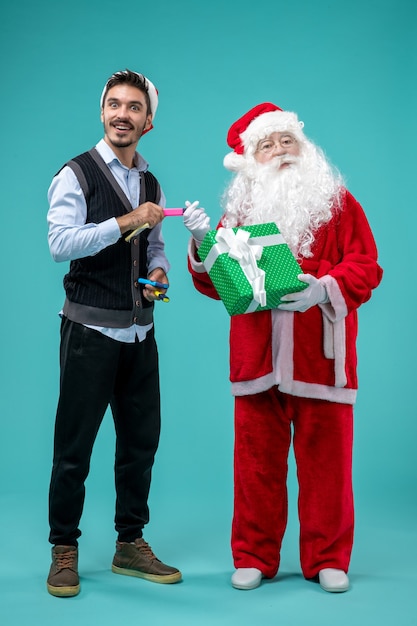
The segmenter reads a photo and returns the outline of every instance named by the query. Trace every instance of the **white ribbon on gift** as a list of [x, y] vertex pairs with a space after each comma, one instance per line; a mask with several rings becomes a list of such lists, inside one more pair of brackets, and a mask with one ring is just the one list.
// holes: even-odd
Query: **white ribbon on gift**
[[258, 267], [257, 261], [261, 258], [264, 246], [281, 244], [285, 242], [281, 234], [276, 234], [250, 238], [250, 232], [240, 229], [235, 232], [232, 228], [221, 228], [217, 230], [216, 237], [217, 243], [212, 246], [204, 262], [205, 270], [209, 272], [220, 254], [227, 253], [229, 257], [238, 262], [252, 289], [253, 295], [253, 299], [246, 311], [246, 313], [255, 311], [259, 305], [266, 306], [265, 276], [265, 271]]

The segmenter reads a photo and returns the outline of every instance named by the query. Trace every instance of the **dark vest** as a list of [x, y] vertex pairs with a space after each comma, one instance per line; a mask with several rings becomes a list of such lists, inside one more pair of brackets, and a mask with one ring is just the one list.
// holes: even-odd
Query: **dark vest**
[[[142, 295], [142, 287], [137, 282], [138, 277], [146, 277], [148, 272], [147, 255], [149, 228], [136, 236], [128, 244], [122, 236], [115, 244], [106, 248], [95, 255], [71, 261], [69, 272], [64, 276], [64, 286], [67, 296], [63, 310], [65, 316], [78, 323], [117, 328], [128, 327], [134, 323], [144, 325], [151, 323], [153, 319], [153, 303], [148, 302]], [[96, 150], [93, 149], [76, 157], [67, 164], [75, 173], [85, 196], [87, 207], [87, 216], [86, 223], [100, 223], [112, 217], [117, 217], [133, 210], [125, 194]], [[140, 204], [146, 201], [160, 202], [160, 188], [157, 180], [149, 171], [141, 174], [140, 197]]]

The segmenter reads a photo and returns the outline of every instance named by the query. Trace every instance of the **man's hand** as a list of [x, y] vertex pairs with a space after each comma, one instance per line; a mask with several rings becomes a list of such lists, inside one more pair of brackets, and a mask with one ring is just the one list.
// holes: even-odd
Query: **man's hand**
[[149, 228], [152, 228], [164, 219], [164, 215], [162, 207], [152, 202], [145, 202], [132, 211], [122, 216], [115, 218], [119, 226], [121, 234], [128, 232], [146, 224], [149, 224]]
[[298, 277], [299, 280], [308, 284], [308, 287], [302, 291], [286, 295], [281, 298], [281, 302], [287, 302], [287, 304], [279, 304], [277, 308], [281, 310], [304, 312], [316, 304], [324, 303], [328, 301], [328, 296], [325, 286], [315, 277], [309, 274], [300, 274]]
[[[150, 285], [146, 285], [143, 290], [143, 295], [149, 302], [159, 299], [159, 295], [155, 295], [155, 291], [161, 294], [166, 294], [166, 289]], [[150, 280], [158, 282], [162, 284], [169, 284], [167, 276], [162, 268], [156, 268], [146, 277]]]
[[191, 233], [195, 241], [197, 249], [199, 247], [206, 234], [210, 229], [210, 219], [203, 208], [198, 208], [199, 201], [192, 202], [192, 204], [186, 200], [185, 205], [186, 208], [183, 215], [184, 224]]

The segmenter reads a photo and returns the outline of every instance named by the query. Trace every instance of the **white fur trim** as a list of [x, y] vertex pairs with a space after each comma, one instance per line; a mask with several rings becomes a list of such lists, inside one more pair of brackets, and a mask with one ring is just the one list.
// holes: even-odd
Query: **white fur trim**
[[254, 119], [240, 136], [246, 152], [249, 149], [254, 150], [259, 141], [274, 132], [290, 132], [297, 140], [302, 141], [306, 139], [302, 130], [304, 123], [299, 121], [296, 114], [288, 111], [271, 111], [260, 115]]
[[233, 382], [231, 386], [231, 392], [233, 396], [239, 396], [252, 395], [266, 391], [276, 385], [273, 371], [270, 373], [260, 377], [253, 380], [238, 382]]
[[324, 315], [333, 323], [343, 320], [348, 314], [348, 310], [346, 302], [336, 279], [330, 275], [325, 275], [319, 279], [325, 286], [329, 301], [328, 303], [322, 304], [319, 305], [322, 310]]
[[334, 359], [335, 375], [335, 387], [342, 388], [347, 384], [346, 369], [346, 332], [345, 321], [348, 311], [346, 303], [336, 279], [330, 275], [325, 275], [319, 280], [324, 284], [330, 302], [318, 305], [321, 309], [323, 318], [323, 346], [325, 358]]
[[193, 237], [191, 236], [188, 243], [188, 255], [191, 267], [197, 273], [207, 273], [203, 263], [198, 258], [198, 261], [196, 257], [197, 249], [196, 243]]
[[225, 168], [231, 171], [238, 171], [244, 168], [246, 161], [245, 157], [234, 152], [229, 152], [224, 158], [223, 163]]
[[282, 383], [278, 385], [278, 389], [283, 393], [300, 397], [320, 399], [343, 404], [355, 405], [357, 395], [357, 391], [356, 389], [325, 386], [326, 385], [315, 384], [297, 381], [292, 381], [289, 383]]

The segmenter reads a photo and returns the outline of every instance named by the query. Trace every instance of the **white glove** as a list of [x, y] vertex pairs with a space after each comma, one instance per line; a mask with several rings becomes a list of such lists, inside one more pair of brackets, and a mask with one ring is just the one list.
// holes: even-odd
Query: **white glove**
[[198, 208], [199, 201], [196, 201], [191, 204], [188, 200], [185, 203], [186, 209], [183, 214], [184, 224], [191, 233], [195, 241], [197, 248], [200, 246], [206, 234], [210, 229], [210, 219], [203, 208]]
[[286, 295], [281, 298], [281, 302], [287, 302], [287, 304], [279, 304], [277, 309], [288, 311], [293, 311], [304, 312], [313, 306], [317, 304], [328, 302], [328, 295], [325, 286], [315, 277], [309, 274], [302, 274], [298, 276], [299, 280], [308, 284], [308, 287], [302, 291]]

